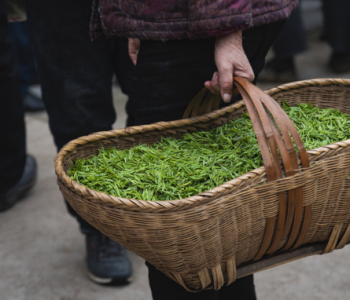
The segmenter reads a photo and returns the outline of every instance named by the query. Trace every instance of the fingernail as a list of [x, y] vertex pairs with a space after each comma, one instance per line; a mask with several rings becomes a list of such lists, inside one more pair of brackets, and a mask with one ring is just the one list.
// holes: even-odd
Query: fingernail
[[231, 95], [227, 93], [225, 93], [223, 98], [224, 102], [230, 102], [231, 100]]

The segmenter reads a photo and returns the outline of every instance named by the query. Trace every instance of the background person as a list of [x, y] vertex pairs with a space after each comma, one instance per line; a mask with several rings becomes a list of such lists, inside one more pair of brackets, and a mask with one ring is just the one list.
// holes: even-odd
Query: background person
[[335, 72], [342, 73], [350, 71], [350, 1], [338, 0], [323, 0], [324, 5], [323, 9], [324, 15], [324, 21], [325, 35], [327, 40], [332, 48], [332, 52], [329, 63], [330, 68]]
[[[27, 0], [27, 10], [28, 24], [31, 30], [42, 91], [42, 96], [49, 118], [49, 124], [57, 150], [61, 149], [63, 145], [76, 138], [98, 131], [111, 130], [116, 117], [112, 100], [112, 78], [115, 73], [120, 84], [125, 93], [126, 85], [121, 75], [126, 74], [132, 65], [127, 52], [127, 39], [104, 40], [92, 43], [89, 37], [89, 23], [91, 15], [91, 2], [87, 1], [73, 0], [48, 1], [44, 0]], [[116, 284], [130, 282], [132, 273], [132, 267], [124, 248], [101, 233], [78, 215], [71, 207], [67, 201], [68, 212], [76, 218], [85, 237], [86, 253], [81, 253], [81, 260], [86, 256], [87, 274], [93, 282], [101, 284]]]
[[26, 153], [26, 139], [24, 117], [24, 112], [21, 94], [16, 61], [10, 38], [7, 31], [7, 24], [8, 20], [6, 8], [4, 0], [0, 0], [0, 100], [1, 104], [0, 113], [0, 138], [1, 142], [0, 153], [0, 212], [4, 211], [10, 208], [20, 199], [22, 195], [33, 187], [35, 183], [37, 175], [37, 167], [34, 157]]
[[302, 19], [301, 10], [300, 6], [298, 6], [287, 20], [279, 38], [275, 41], [272, 47], [275, 56], [267, 63], [265, 68], [262, 71], [259, 77], [260, 83], [261, 81], [268, 82], [277, 82], [284, 83], [298, 80], [297, 72], [295, 64], [295, 60], [294, 56], [306, 50], [307, 50], [307, 41]]

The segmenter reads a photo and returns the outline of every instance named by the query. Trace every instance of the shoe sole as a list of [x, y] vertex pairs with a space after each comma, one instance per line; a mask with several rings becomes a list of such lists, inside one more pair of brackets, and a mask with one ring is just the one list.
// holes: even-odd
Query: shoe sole
[[117, 279], [113, 278], [104, 278], [98, 277], [93, 274], [89, 271], [87, 272], [89, 279], [95, 283], [102, 285], [116, 285], [120, 284], [120, 285], [124, 284], [128, 284], [132, 282], [133, 278], [131, 277]]

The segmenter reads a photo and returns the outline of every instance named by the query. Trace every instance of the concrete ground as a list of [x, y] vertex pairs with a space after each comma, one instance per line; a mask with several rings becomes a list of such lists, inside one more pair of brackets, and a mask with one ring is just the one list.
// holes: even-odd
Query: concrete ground
[[[0, 214], [0, 300], [151, 300], [151, 295], [147, 278], [147, 271], [143, 259], [129, 252], [134, 268], [134, 280], [130, 285], [122, 287], [102, 287], [90, 282], [86, 276], [84, 238], [79, 232], [77, 222], [68, 215], [61, 195], [56, 184], [53, 162], [56, 152], [48, 126], [46, 113], [32, 113], [26, 115], [28, 143], [28, 152], [36, 156], [39, 167], [39, 175], [37, 184], [20, 203], [7, 212]], [[320, 300], [338, 300], [350, 299], [350, 286], [349, 282], [350, 266], [350, 246], [324, 256], [311, 257], [256, 274], [255, 279], [257, 295], [259, 300], [293, 300], [297, 299]], [[297, 57], [298, 72], [300, 79], [333, 77], [350, 78], [350, 73], [340, 75], [332, 73], [326, 66], [330, 52], [328, 45], [316, 39], [317, 34], [310, 35], [310, 50]], [[115, 106], [118, 112], [118, 120], [113, 127], [117, 128], [124, 127], [126, 115], [124, 109], [126, 98], [118, 88], [114, 88]], [[263, 88], [277, 84], [259, 85]]]

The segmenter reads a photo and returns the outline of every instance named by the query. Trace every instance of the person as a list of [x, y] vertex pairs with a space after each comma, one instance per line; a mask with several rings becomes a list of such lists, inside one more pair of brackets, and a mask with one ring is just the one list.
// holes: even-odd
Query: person
[[[296, 5], [294, 1], [279, 2], [274, 0], [272, 6], [261, 1], [252, 1], [251, 15], [247, 16], [242, 13], [249, 1], [231, 1], [232, 7], [219, 1], [206, 2], [202, 1], [192, 2], [185, 0], [175, 2], [169, 1], [133, 1], [132, 4], [113, 1], [101, 0], [94, 3], [90, 27], [92, 40], [98, 40], [104, 37], [111, 38], [120, 36], [129, 38], [130, 57], [135, 67], [129, 79], [131, 87], [128, 92], [129, 100], [127, 104], [128, 126], [147, 124], [159, 121], [168, 121], [180, 119], [189, 102], [204, 85], [213, 93], [220, 94], [223, 100], [222, 107], [238, 99], [233, 88], [233, 76], [243, 77], [255, 83], [264, 65], [267, 52], [280, 33], [285, 19]], [[256, 299], [254, 287], [253, 275], [241, 278], [229, 286], [224, 286], [218, 291], [211, 290], [191, 293], [159, 271], [149, 263], [149, 280], [154, 300], [165, 299], [236, 299], [245, 300]], [[216, 5], [212, 10], [210, 4]]]
[[[272, 47], [275, 55], [267, 64], [265, 68], [261, 73], [259, 79], [265, 82], [277, 82], [284, 83], [297, 80], [298, 78], [295, 66], [295, 55], [307, 49], [307, 42], [302, 20], [300, 6], [292, 12], [291, 16], [287, 21], [279, 37]], [[344, 73], [350, 71], [350, 36], [347, 29], [350, 28], [350, 2], [339, 0], [333, 1], [327, 0], [323, 0], [324, 31], [321, 38], [326, 40], [331, 47], [331, 54], [328, 63], [329, 68], [336, 73]]]
[[7, 12], [4, 0], [0, 0], [0, 92], [1, 98], [0, 121], [1, 132], [0, 135], [1, 144], [0, 151], [0, 212], [4, 212], [10, 208], [21, 199], [22, 195], [28, 191], [34, 186], [37, 175], [37, 166], [34, 157], [26, 153], [26, 139], [25, 132], [24, 113], [22, 100], [18, 76], [18, 71], [15, 57], [10, 38], [7, 31], [7, 20], [8, 22]]
[[[121, 86], [126, 92], [127, 86], [122, 73], [126, 75], [132, 63], [128, 57], [126, 39], [107, 40], [91, 43], [89, 36], [89, 23], [91, 12], [91, 2], [83, 1], [59, 0], [61, 1], [27, 0], [27, 20], [30, 30], [41, 84], [42, 96], [49, 118], [49, 124], [56, 146], [58, 150], [72, 139], [98, 131], [110, 130], [116, 118], [112, 100], [112, 78], [115, 73]], [[107, 285], [121, 284], [131, 281], [132, 267], [124, 248], [104, 235], [79, 216], [66, 201], [68, 212], [77, 218], [81, 231], [85, 237], [87, 273], [89, 279], [98, 284]], [[85, 254], [81, 253], [82, 259]]]
[[267, 63], [265, 68], [262, 71], [259, 77], [259, 82], [275, 82], [284, 83], [296, 81], [298, 78], [295, 62], [295, 55], [296, 55], [308, 49], [307, 41], [302, 19], [300, 6], [298, 6], [292, 13], [290, 17], [286, 21], [285, 25], [279, 37], [275, 42], [272, 47], [275, 56]]
[[341, 0], [323, 0], [324, 27], [326, 40], [328, 41], [332, 49], [332, 52], [329, 61], [329, 66], [334, 72], [339, 73], [344, 73], [350, 71], [350, 36], [349, 32], [350, 24], [350, 2]]
[[[232, 74], [243, 76], [254, 82], [263, 67], [266, 53], [279, 34], [285, 19], [297, 5], [296, 0], [262, 2], [241, 0], [229, 2], [213, 1], [212, 6], [202, 1], [191, 2], [190, 9], [187, 1], [151, 1], [115, 2], [93, 1], [93, 14], [91, 18], [91, 36], [95, 39], [106, 34], [116, 39], [103, 39], [91, 43], [88, 38], [87, 25], [90, 19], [91, 7], [89, 2], [64, 0], [51, 2], [40, 0], [27, 0], [29, 26], [33, 34], [38, 66], [41, 79], [44, 102], [50, 117], [50, 127], [58, 149], [72, 139], [96, 131], [109, 130], [115, 119], [111, 96], [111, 79], [114, 72], [118, 74], [118, 81], [129, 96], [127, 106], [128, 126], [173, 120], [181, 117], [186, 106], [204, 84], [213, 92], [220, 93], [227, 104], [233, 95], [232, 84]], [[127, 260], [114, 244], [76, 214], [68, 205], [70, 212], [76, 216], [83, 232], [87, 237], [88, 267], [90, 278], [96, 282], [105, 283], [120, 277]], [[206, 291], [195, 294], [189, 293], [148, 264], [150, 283], [154, 299], [226, 299], [236, 294], [241, 299], [255, 299], [253, 276], [248, 276], [238, 280], [233, 284], [218, 291]], [[136, 60], [136, 66], [128, 59], [127, 39], [117, 38], [118, 34], [131, 38], [140, 38], [141, 44]], [[108, 19], [116, 26], [104, 32]], [[91, 234], [97, 238], [92, 241]], [[102, 14], [103, 22], [98, 18]], [[193, 20], [190, 25], [186, 20]]]

